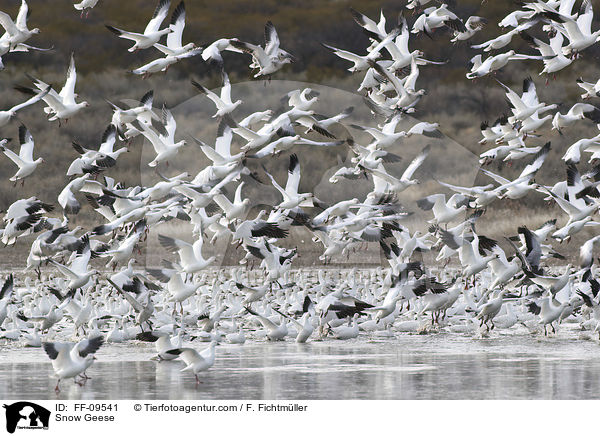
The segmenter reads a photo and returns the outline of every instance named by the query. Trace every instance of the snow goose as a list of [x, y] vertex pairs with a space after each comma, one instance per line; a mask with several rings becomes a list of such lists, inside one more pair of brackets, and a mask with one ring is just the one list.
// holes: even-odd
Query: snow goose
[[147, 332], [139, 333], [136, 337], [136, 339], [146, 342], [154, 342], [157, 354], [149, 359], [153, 360], [164, 361], [174, 360], [180, 356], [177, 354], [169, 353], [169, 351], [177, 349], [181, 347], [181, 336], [182, 330], [179, 330], [178, 336], [179, 340], [175, 342], [179, 342], [179, 344], [175, 344], [173, 340], [170, 334], [156, 330]]
[[403, 138], [407, 136], [407, 132], [402, 131], [398, 132], [395, 131], [398, 124], [403, 118], [402, 114], [397, 114], [385, 123], [381, 129], [370, 127], [366, 127], [354, 124], [350, 127], [361, 130], [372, 136], [374, 140], [369, 146], [380, 149], [384, 149], [396, 144]]
[[195, 43], [189, 43], [185, 45], [182, 44], [182, 37], [185, 26], [185, 5], [182, 0], [177, 6], [173, 12], [170, 27], [173, 32], [167, 33], [167, 46], [155, 42], [154, 47], [167, 55], [176, 56], [186, 53], [196, 48]]
[[128, 139], [126, 128], [134, 127], [130, 124], [137, 120], [146, 124], [150, 124], [152, 119], [158, 121], [161, 119], [156, 115], [153, 109], [153, 103], [154, 93], [152, 89], [142, 96], [137, 106], [133, 106], [128, 109], [123, 109], [115, 104], [107, 100], [109, 104], [113, 109], [113, 115], [110, 123], [115, 126], [119, 134], [123, 138]]
[[106, 28], [117, 35], [121, 38], [128, 39], [133, 41], [136, 43], [127, 51], [132, 52], [149, 48], [158, 43], [162, 36], [168, 34], [174, 30], [170, 27], [160, 30], [160, 26], [168, 14], [171, 0], [160, 0], [160, 1], [155, 10], [151, 20], [148, 23], [142, 34], [122, 30], [112, 26], [106, 25]]
[[1, 289], [0, 290], [0, 327], [8, 317], [8, 306], [11, 300], [14, 287], [14, 277], [11, 273], [5, 280]]
[[177, 155], [179, 149], [186, 145], [186, 140], [181, 140], [175, 143], [175, 134], [177, 127], [177, 123], [173, 115], [170, 110], [163, 106], [162, 115], [161, 132], [159, 132], [151, 125], [146, 125], [138, 122], [136, 125], [140, 127], [140, 132], [149, 140], [153, 147], [156, 154], [155, 158], [147, 165], [151, 167], [157, 167], [160, 163], [165, 162], [168, 166], [168, 161]]
[[[457, 43], [455, 42], [465, 41], [471, 38], [478, 32], [486, 25], [488, 21], [486, 18], [477, 16], [470, 16], [464, 24], [465, 30], [454, 30], [454, 35], [450, 42]], [[452, 23], [450, 25], [446, 24], [449, 28], [455, 27]]]
[[594, 44], [600, 40], [600, 30], [592, 32], [591, 27], [594, 16], [592, 2], [589, 0], [584, 0], [581, 5], [580, 15], [575, 19], [557, 12], [549, 11], [542, 12], [543, 16], [563, 25], [557, 29], [564, 33], [569, 40], [569, 44], [562, 49], [565, 55], [570, 55], [580, 52]]
[[271, 222], [263, 220], [262, 217], [266, 211], [262, 210], [260, 214], [253, 220], [248, 220], [244, 221], [235, 227], [235, 231], [233, 235], [233, 241], [240, 241], [246, 238], [251, 238], [265, 236], [271, 238], [284, 238], [288, 236], [288, 232], [285, 230], [279, 227], [277, 222]]
[[[217, 136], [215, 143], [214, 148], [193, 137], [194, 141], [199, 145], [202, 151], [213, 163], [213, 165], [219, 166], [226, 165], [230, 163], [241, 163], [245, 154], [241, 152], [234, 155], [231, 154], [231, 144], [233, 137], [233, 133], [231, 128], [228, 124], [227, 118], [225, 116], [218, 125]], [[212, 189], [216, 189], [215, 185]]]
[[253, 310], [248, 306], [244, 308], [247, 312], [258, 318], [258, 320], [267, 331], [266, 335], [269, 340], [274, 341], [278, 341], [283, 340], [288, 334], [288, 329], [285, 321], [281, 321], [278, 325], [270, 319], [265, 316], [260, 314]]
[[99, 0], [82, 0], [82, 1], [73, 5], [76, 10], [80, 10], [81, 11], [80, 16], [80, 18], [83, 18], [84, 11], [85, 13], [86, 18], [88, 17], [90, 10], [91, 9], [96, 6]]
[[51, 89], [51, 85], [47, 85], [46, 88], [37, 92], [32, 92], [33, 96], [24, 102], [17, 105], [7, 110], [0, 111], [0, 127], [7, 125], [11, 119], [15, 116], [18, 111], [37, 102], [41, 100], [49, 93]]
[[502, 137], [502, 132], [501, 125], [508, 123], [507, 117], [500, 117], [495, 121], [491, 127], [487, 121], [481, 122], [480, 128], [483, 138], [479, 142], [479, 144], [484, 144], [488, 142], [494, 142], [498, 139]]
[[520, 32], [521, 37], [533, 47], [538, 50], [543, 57], [544, 69], [538, 74], [552, 74], [561, 70], [570, 65], [573, 61], [573, 59], [567, 58], [562, 51], [562, 46], [564, 38], [561, 32], [557, 32], [555, 36], [550, 39], [549, 43], [546, 43], [532, 36], [525, 32]]
[[288, 169], [288, 179], [284, 190], [267, 171], [266, 173], [275, 188], [280, 192], [283, 197], [283, 201], [277, 205], [278, 208], [283, 209], [293, 209], [302, 205], [308, 202], [312, 203], [314, 196], [312, 192], [300, 194], [298, 193], [298, 189], [300, 181], [300, 165], [299, 160], [296, 154], [291, 154]]
[[432, 31], [437, 28], [442, 27], [445, 25], [451, 28], [462, 32], [466, 31], [465, 25], [462, 22], [454, 13], [448, 10], [446, 4], [442, 4], [438, 7], [431, 7], [424, 10], [422, 15], [419, 16], [413, 25], [411, 33], [415, 34], [422, 32], [429, 36], [431, 35]]
[[482, 62], [481, 55], [477, 55], [471, 59], [470, 63], [472, 66], [471, 71], [465, 75], [469, 79], [473, 79], [481, 77], [491, 73], [500, 69], [507, 65], [510, 61], [515, 60], [540, 59], [543, 57], [520, 54], [518, 54], [513, 50], [493, 56], [490, 56]]
[[273, 309], [277, 312], [284, 317], [290, 320], [296, 329], [297, 333], [296, 332], [295, 343], [305, 343], [310, 337], [314, 331], [314, 327], [312, 323], [312, 314], [308, 312], [303, 313], [302, 317], [297, 321], [293, 318], [283, 313], [276, 309]]
[[534, 21], [529, 21], [520, 25], [516, 25], [514, 29], [495, 38], [478, 45], [472, 45], [471, 48], [478, 49], [483, 49], [485, 53], [494, 50], [498, 50], [508, 45], [512, 40], [512, 38], [520, 32], [525, 31], [537, 23]]
[[[374, 68], [376, 72], [387, 79], [397, 94], [397, 100], [394, 102], [393, 107], [406, 111], [413, 108], [417, 104], [421, 97], [427, 93], [425, 89], [414, 90], [414, 81], [409, 82], [407, 79], [404, 83], [399, 80], [394, 73], [391, 73], [388, 69], [369, 59], [367, 62], [371, 68]], [[411, 66], [411, 71], [417, 72], [418, 68], [415, 60], [413, 59]], [[414, 79], [417, 75], [410, 76]]]
[[[561, 209], [568, 214], [569, 218], [568, 224], [581, 221], [595, 213], [598, 209], [599, 205], [595, 203], [587, 204], [583, 198], [566, 200], [558, 196], [545, 188], [541, 188], [551, 196], [554, 201], [559, 205]], [[582, 228], [585, 223], [581, 223]]]
[[600, 226], [600, 222], [592, 221], [592, 216], [588, 216], [580, 220], [567, 223], [566, 225], [556, 231], [552, 234], [552, 238], [557, 240], [561, 243], [566, 240], [570, 240], [572, 236], [578, 233], [585, 227]]
[[[528, 11], [521, 10], [513, 11], [504, 17], [498, 24], [498, 26], [503, 28], [510, 27], [516, 27], [524, 20], [530, 20], [536, 15], [537, 11], [535, 10], [526, 10]], [[531, 21], [525, 21], [528, 23]]]
[[600, 133], [592, 138], [583, 138], [570, 145], [565, 152], [562, 158], [567, 165], [576, 164], [580, 163], [581, 157], [581, 153], [586, 152], [592, 153], [592, 157], [595, 158], [600, 150]]
[[80, 249], [81, 254], [79, 254], [70, 262], [70, 266], [66, 266], [51, 259], [49, 260], [63, 275], [69, 279], [68, 286], [69, 290], [76, 290], [88, 284], [92, 275], [96, 274], [96, 271], [92, 269], [88, 269], [91, 256], [91, 251], [89, 247], [89, 239], [86, 235], [85, 240], [85, 245]]
[[206, 96], [216, 104], [217, 111], [213, 116], [213, 118], [218, 117], [222, 117], [234, 111], [243, 101], [239, 99], [232, 103], [231, 94], [231, 85], [227, 74], [224, 70], [222, 71], [223, 85], [221, 89], [220, 96], [209, 90], [197, 82], [192, 80], [193, 86], [201, 93], [206, 94]]
[[6, 140], [0, 141], [0, 150], [16, 164], [19, 168], [16, 174], [13, 175], [9, 180], [14, 182], [14, 187], [20, 180], [23, 187], [24, 183], [24, 180], [34, 172], [39, 164], [44, 162], [44, 158], [33, 159], [34, 140], [30, 132], [24, 125], [20, 125], [19, 130], [19, 134], [20, 150], [18, 155], [12, 151], [5, 147]]
[[[494, 259], [498, 259], [500, 255], [492, 249], [497, 245], [495, 241], [488, 238], [480, 237], [473, 231], [473, 239], [471, 242], [463, 241], [463, 245], [459, 249], [459, 259], [463, 267], [462, 276], [467, 277], [473, 276], [487, 268], [489, 262]], [[491, 251], [491, 254], [485, 255], [485, 251]]]
[[587, 99], [600, 96], [600, 79], [595, 83], [585, 82], [581, 77], [576, 80], [577, 85], [585, 91], [585, 93], [581, 95], [581, 99]]
[[9, 15], [3, 12], [0, 12], [0, 24], [5, 30], [8, 35], [8, 39], [10, 43], [10, 48], [11, 50], [28, 40], [32, 36], [40, 32], [39, 28], [35, 28], [30, 30], [27, 28], [28, 6], [26, 0], [22, 0], [20, 8], [16, 19], [14, 22]]
[[72, 163], [67, 171], [67, 175], [82, 174], [86, 168], [108, 168], [114, 166], [119, 156], [124, 153], [129, 151], [127, 147], [123, 147], [114, 151], [114, 146], [116, 142], [117, 129], [113, 124], [109, 124], [103, 133], [101, 143], [97, 151], [88, 149], [75, 142], [72, 143], [73, 148], [80, 154], [80, 161]]
[[146, 230], [146, 224], [145, 220], [139, 220], [134, 226], [134, 227], [127, 237], [122, 240], [112, 248], [102, 252], [98, 257], [111, 257], [107, 263], [105, 267], [110, 268], [114, 271], [119, 264], [132, 259], [133, 253], [142, 236]]
[[291, 54], [280, 48], [280, 41], [275, 28], [272, 22], [268, 21], [265, 26], [265, 48], [234, 39], [229, 39], [229, 45], [236, 49], [252, 55], [253, 61], [250, 67], [259, 69], [254, 76], [256, 78], [262, 76], [267, 76], [272, 74], [279, 70], [286, 64], [293, 62], [294, 58]]
[[[104, 341], [103, 336], [99, 336], [88, 339], [85, 339], [77, 343], [72, 343], [44, 342], [42, 345], [46, 353], [51, 359], [55, 374], [58, 378], [55, 390], [57, 393], [60, 391], [59, 384], [61, 380], [69, 378], [74, 378], [83, 373], [89, 368], [95, 359], [94, 354], [102, 345]], [[74, 381], [82, 387], [83, 382]]]
[[167, 72], [170, 66], [184, 59], [195, 56], [201, 53], [201, 48], [195, 48], [176, 55], [166, 55], [166, 56], [152, 61], [136, 69], [129, 71], [135, 75], [141, 75], [143, 80], [158, 72]]
[[150, 319], [154, 313], [155, 309], [152, 301], [151, 294], [144, 285], [140, 284], [137, 291], [143, 296], [144, 291], [146, 294], [146, 303], [142, 304], [128, 292], [124, 290], [113, 282], [110, 278], [107, 278], [108, 283], [112, 285], [125, 299], [131, 306], [137, 314], [136, 317], [136, 323], [139, 325], [143, 333], [143, 324], [147, 323], [148, 326], [153, 327]]
[[[43, 111], [50, 116], [49, 121], [59, 120], [59, 126], [62, 119], [66, 122], [72, 117], [84, 108], [89, 106], [89, 103], [85, 101], [78, 103], [75, 100], [75, 86], [77, 77], [74, 58], [74, 54], [72, 53], [65, 83], [59, 94], [53, 88], [45, 95], [42, 98], [48, 106]], [[39, 79], [31, 78], [38, 89], [44, 91], [50, 86]], [[32, 94], [35, 92], [19, 86], [19, 90]]]
[[191, 348], [179, 348], [165, 351], [168, 354], [180, 356], [187, 366], [181, 370], [181, 372], [191, 370], [194, 374], [196, 381], [196, 385], [201, 383], [198, 377], [199, 373], [207, 370], [214, 365], [216, 353], [215, 350], [217, 343], [216, 341], [212, 341], [209, 346], [209, 347], [199, 353], [195, 350]]
[[214, 63], [218, 69], [223, 70], [223, 60], [221, 52], [226, 50], [231, 51], [238, 52], [242, 51], [232, 46], [230, 42], [233, 40], [240, 41], [236, 38], [222, 38], [215, 41], [203, 49], [201, 57], [204, 61]]
[[400, 33], [400, 29], [396, 29], [387, 35], [373, 48], [369, 52], [366, 56], [361, 56], [348, 51], [339, 49], [329, 45], [322, 43], [324, 47], [330, 50], [337, 56], [345, 60], [352, 61], [354, 65], [347, 69], [352, 73], [366, 70], [370, 67], [372, 67], [371, 63], [376, 64], [375, 60], [381, 57], [380, 51], [396, 37]]
[[518, 121], [522, 121], [537, 113], [540, 114], [557, 107], [557, 105], [552, 105], [548, 106], [544, 103], [540, 103], [537, 96], [535, 84], [532, 79], [529, 77], [523, 81], [523, 93], [521, 97], [515, 92], [507, 86], [497, 80], [498, 83], [505, 89], [507, 97], [512, 107], [513, 116], [507, 120], [512, 124]]
[[507, 283], [512, 280], [515, 275], [521, 271], [521, 266], [517, 261], [517, 257], [509, 261], [506, 256], [505, 252], [499, 246], [495, 246], [492, 251], [498, 254], [498, 257], [493, 259], [489, 263], [491, 269], [493, 280], [489, 286], [489, 289], [494, 289], [500, 286], [503, 286]]
[[182, 240], [159, 234], [158, 237], [159, 243], [165, 248], [178, 254], [179, 258], [179, 264], [181, 268], [181, 272], [188, 274], [198, 273], [213, 263], [217, 259], [213, 256], [207, 259], [204, 258], [202, 254], [203, 238], [201, 237], [192, 244], [186, 242]]
[[243, 326], [240, 324], [238, 328], [236, 321], [236, 317], [234, 317], [233, 320], [233, 332], [226, 335], [226, 339], [229, 343], [236, 344], [244, 344], [246, 341], [246, 337], [243, 330]]
[[594, 246], [600, 239], [600, 234], [587, 240], [580, 248], [580, 266], [582, 274], [582, 280], [587, 281], [591, 274], [591, 268], [594, 260], [593, 256], [593, 252]]
[[409, 0], [405, 7], [410, 10], [412, 10], [416, 12], [418, 10], [423, 6], [431, 1], [432, 0]]
[[236, 189], [233, 204], [224, 194], [218, 194], [213, 197], [216, 204], [222, 209], [225, 214], [225, 218], [230, 222], [231, 222], [237, 219], [244, 220], [250, 208], [250, 199], [246, 198], [242, 200], [242, 196], [241, 192], [245, 182], [240, 182]]
[[553, 119], [553, 129], [555, 129], [562, 134], [562, 129], [569, 126], [579, 120], [587, 118], [597, 123], [600, 123], [600, 110], [592, 105], [584, 103], [577, 103], [571, 107], [568, 112], [564, 115], [557, 111]]
[[466, 187], [458, 186], [439, 181], [436, 181], [441, 185], [461, 194], [474, 199], [474, 206], [477, 208], [484, 208], [500, 196], [500, 194], [496, 191], [491, 189], [495, 185], [489, 184], [484, 186]]
[[81, 205], [75, 196], [74, 192], [80, 191], [84, 186], [86, 182], [90, 177], [89, 172], [80, 177], [74, 179], [66, 185], [60, 193], [58, 197], [58, 201], [63, 210], [65, 214], [71, 214], [75, 215], [78, 214], [81, 208]]
[[343, 340], [353, 339], [357, 337], [360, 333], [357, 321], [359, 314], [355, 313], [352, 318], [351, 324], [338, 326], [339, 327], [330, 327], [330, 331], [336, 339]]
[[524, 197], [529, 191], [539, 189], [541, 186], [533, 182], [533, 178], [543, 164], [551, 148], [551, 143], [547, 142], [533, 158], [533, 161], [524, 168], [518, 177], [514, 180], [510, 181], [488, 170], [481, 169], [479, 170], [493, 179], [501, 185], [495, 189], [498, 192], [506, 191], [501, 198], [518, 199]]
[[568, 301], [560, 304], [558, 306], [553, 302], [553, 298], [547, 297], [541, 301], [541, 306], [533, 302], [529, 303], [527, 306], [529, 311], [535, 315], [539, 315], [539, 323], [544, 326], [544, 335], [548, 335], [547, 326], [550, 325], [553, 333], [557, 333], [553, 323], [559, 319], [564, 309], [571, 306], [571, 302]]
[[411, 179], [414, 173], [422, 164], [428, 155], [430, 150], [430, 145], [427, 145], [413, 160], [405, 170], [400, 178], [397, 178], [388, 174], [385, 170], [382, 171], [378, 169], [371, 169], [370, 173], [375, 177], [381, 178], [387, 183], [388, 187], [386, 191], [398, 193], [402, 192], [408, 188], [408, 187], [419, 183], [417, 179]]
[[444, 194], [433, 194], [417, 201], [417, 205], [423, 210], [432, 210], [434, 215], [433, 219], [428, 222], [438, 224], [448, 223], [454, 220], [466, 210], [467, 205], [462, 203], [467, 199], [463, 196], [458, 194], [453, 195], [447, 202]]
[[487, 330], [493, 329], [495, 326], [493, 321], [496, 316], [501, 310], [505, 295], [508, 293], [508, 289], [502, 289], [497, 295], [497, 296], [481, 306], [478, 310], [476, 318], [481, 320], [480, 327], [481, 327], [485, 324]]

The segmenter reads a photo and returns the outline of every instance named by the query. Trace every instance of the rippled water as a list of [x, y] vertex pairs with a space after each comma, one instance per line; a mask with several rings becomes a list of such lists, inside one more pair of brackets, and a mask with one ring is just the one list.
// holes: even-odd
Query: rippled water
[[[62, 390], [58, 396], [53, 391], [55, 381], [50, 364], [41, 349], [14, 349], [0, 354], [0, 398], [9, 399], [301, 399], [600, 399], [600, 346], [597, 342], [557, 337], [548, 338], [525, 335], [511, 335], [480, 339], [452, 334], [442, 333], [435, 335], [400, 335], [393, 338], [316, 342], [306, 344], [254, 342], [243, 345], [218, 345], [216, 365], [201, 376], [203, 383], [196, 388], [194, 374], [179, 372], [184, 363], [176, 361], [158, 363], [148, 360], [154, 349], [146, 344], [109, 345], [102, 348], [97, 354], [98, 361], [87, 371], [92, 378], [84, 387], [75, 386], [71, 380], [62, 381]], [[193, 344], [200, 349], [207, 344]]]

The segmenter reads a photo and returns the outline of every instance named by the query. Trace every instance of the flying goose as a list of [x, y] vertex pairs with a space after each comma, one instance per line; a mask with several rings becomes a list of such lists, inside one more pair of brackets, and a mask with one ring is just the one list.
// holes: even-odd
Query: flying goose
[[51, 85], [47, 85], [46, 88], [37, 92], [32, 92], [33, 96], [24, 102], [14, 106], [8, 110], [0, 111], [0, 127], [7, 125], [11, 119], [15, 116], [18, 111], [37, 102], [41, 100], [49, 93], [52, 88]]
[[30, 132], [22, 123], [19, 127], [19, 134], [20, 150], [18, 155], [12, 151], [5, 147], [6, 140], [0, 141], [0, 150], [16, 164], [19, 168], [16, 174], [13, 175], [9, 180], [14, 182], [14, 187], [20, 180], [23, 187], [24, 183], [24, 179], [33, 174], [39, 164], [44, 162], [44, 158], [33, 159], [34, 140]]
[[[59, 94], [49, 85], [38, 79], [31, 77], [34, 84], [40, 91], [45, 91], [50, 87], [49, 92], [45, 94], [42, 98], [48, 106], [44, 108], [44, 112], [49, 115], [49, 121], [59, 120], [59, 127], [62, 119], [66, 122], [85, 107], [89, 106], [88, 102], [84, 101], [77, 103], [75, 99], [76, 95], [75, 88], [77, 77], [74, 58], [74, 53], [72, 53], [65, 83]], [[19, 87], [18, 90], [32, 94], [36, 92], [24, 87]]]
[[232, 103], [231, 94], [231, 85], [227, 74], [224, 70], [222, 71], [223, 85], [221, 89], [220, 96], [209, 90], [197, 82], [192, 80], [193, 86], [201, 93], [206, 94], [206, 96], [216, 104], [217, 111], [213, 116], [213, 118], [218, 117], [222, 117], [234, 111], [243, 101], [239, 99]]
[[39, 28], [36, 28], [29, 30], [27, 26], [27, 21], [29, 9], [26, 0], [22, 0], [16, 20], [14, 22], [8, 14], [0, 11], [0, 24], [5, 30], [8, 36], [9, 45], [11, 50], [24, 43], [32, 36], [40, 32]]
[[80, 16], [80, 18], [83, 18], [84, 11], [87, 19], [91, 8], [95, 7], [99, 0], [83, 0], [78, 3], [76, 3], [73, 5], [76, 10], [80, 10], [81, 11]]
[[268, 76], [274, 73], [280, 69], [286, 64], [293, 62], [294, 58], [291, 54], [280, 48], [280, 41], [275, 28], [272, 22], [268, 21], [265, 26], [264, 37], [265, 35], [265, 48], [259, 46], [233, 39], [229, 39], [229, 45], [236, 49], [252, 55], [253, 61], [250, 67], [259, 69], [254, 76], [256, 78], [262, 76]]
[[106, 24], [106, 28], [117, 35], [121, 38], [132, 40], [136, 43], [127, 50], [130, 52], [134, 52], [152, 47], [165, 35], [173, 31], [173, 28], [170, 27], [160, 30], [160, 26], [168, 14], [171, 0], [160, 0], [160, 1], [155, 10], [151, 20], [148, 23], [142, 34], [139, 33], [129, 32]]
[[176, 56], [184, 54], [196, 48], [195, 43], [189, 43], [185, 45], [182, 44], [182, 37], [185, 26], [185, 16], [186, 14], [184, 1], [181, 1], [175, 9], [172, 15], [170, 27], [172, 31], [167, 34], [167, 42], [166, 46], [156, 42], [153, 46], [168, 56]]
[[411, 178], [416, 170], [420, 167], [428, 155], [431, 147], [428, 144], [413, 160], [405, 170], [400, 178], [397, 178], [388, 174], [385, 170], [373, 169], [368, 171], [375, 177], [381, 178], [387, 183], [388, 187], [385, 191], [389, 191], [397, 193], [402, 192], [412, 185], [418, 184], [420, 181]]
[[203, 238], [201, 237], [192, 244], [179, 239], [173, 238], [160, 234], [158, 236], [159, 243], [165, 248], [178, 254], [179, 258], [179, 265], [181, 268], [181, 272], [188, 274], [193, 274], [201, 271], [213, 263], [217, 259], [213, 256], [207, 259], [204, 258], [202, 254]]

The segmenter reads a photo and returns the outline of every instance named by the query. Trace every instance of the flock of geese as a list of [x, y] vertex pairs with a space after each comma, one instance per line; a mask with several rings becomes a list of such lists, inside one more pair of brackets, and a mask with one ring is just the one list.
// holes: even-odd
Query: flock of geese
[[[179, 137], [176, 118], [168, 108], [154, 108], [152, 90], [130, 107], [110, 103], [114, 113], [97, 149], [73, 143], [76, 155], [66, 172], [68, 182], [56, 199], [22, 198], [10, 205], [2, 217], [1, 239], [6, 254], [14, 244], [31, 243], [25, 271], [7, 276], [0, 292], [0, 340], [45, 349], [59, 381], [71, 378], [83, 386], [95, 353], [105, 342], [154, 341], [157, 361], [181, 359], [196, 378], [215, 363], [215, 347], [220, 341], [242, 344], [248, 339], [307, 341], [356, 338], [363, 332], [376, 335], [439, 330], [488, 335], [493, 328], [553, 332], [561, 322], [571, 322], [590, 332], [600, 332], [600, 283], [595, 279], [594, 250], [600, 234], [581, 244], [579, 267], [549, 268], [547, 262], [565, 260], [552, 243], [568, 241], [584, 229], [600, 225], [594, 218], [599, 205], [600, 166], [582, 173], [579, 166], [583, 155], [593, 162], [600, 157], [600, 135], [573, 143], [563, 155], [566, 178], [549, 187], [535, 182], [552, 146], [539, 133], [546, 124], [559, 133], [580, 123], [600, 123], [600, 110], [591, 103], [577, 102], [564, 114], [557, 105], [539, 102], [534, 79], [526, 77], [520, 90], [498, 82], [505, 93], [512, 113], [481, 125], [481, 145], [493, 145], [479, 156], [482, 166], [494, 162], [525, 163], [519, 177], [510, 180], [485, 168], [480, 171], [491, 179], [487, 186], [458, 186], [439, 180], [439, 192], [420, 199], [416, 205], [429, 214], [428, 231], [412, 231], [402, 223], [408, 214], [401, 203], [402, 193], [419, 183], [418, 172], [436, 144], [425, 145], [415, 156], [397, 156], [389, 148], [416, 135], [433, 139], [442, 137], [439, 124], [421, 121], [404, 131], [396, 129], [417, 107], [427, 90], [417, 87], [420, 67], [443, 68], [444, 62], [428, 60], [423, 52], [409, 49], [410, 38], [424, 35], [465, 43], [489, 23], [482, 16], [460, 18], [444, 4], [429, 0], [410, 0], [405, 8], [417, 15], [411, 27], [402, 13], [391, 31], [383, 11], [378, 22], [351, 8], [351, 15], [372, 43], [364, 55], [323, 44], [326, 49], [350, 64], [347, 70], [362, 77], [359, 90], [378, 127], [347, 123], [353, 108], [326, 115], [317, 110], [319, 94], [306, 87], [285, 95], [286, 108], [278, 113], [267, 107], [242, 119], [235, 113], [243, 101], [234, 99], [222, 52], [250, 55], [255, 78], [268, 79], [295, 58], [282, 48], [274, 23], [266, 23], [263, 46], [225, 37], [205, 47], [183, 42], [186, 9], [183, 1], [176, 6], [167, 25], [171, 0], [161, 0], [145, 29], [130, 29], [125, 21], [105, 26], [116, 36], [134, 42], [128, 51], [153, 50], [159, 58], [131, 72], [146, 77], [197, 54], [222, 73], [222, 88], [216, 93], [194, 80], [191, 87], [214, 103], [217, 137], [213, 145], [194, 137], [196, 145], [211, 162], [194, 174], [180, 173], [167, 178], [168, 165], [189, 142]], [[493, 73], [511, 62], [539, 61], [542, 74], [553, 75], [578, 60], [582, 52], [600, 39], [600, 30], [592, 31], [593, 10], [591, 1], [559, 0], [525, 2], [498, 23], [504, 34], [471, 47], [482, 52], [473, 57], [467, 79], [476, 79]], [[339, 168], [329, 179], [331, 190], [343, 179], [373, 188], [364, 199], [350, 198], [331, 205], [300, 189], [303, 156], [294, 149], [299, 143], [313, 148], [338, 147], [353, 151], [352, 165]], [[477, 220], [491, 203], [507, 198], [517, 200], [541, 194], [566, 214], [535, 229], [516, 224], [514, 234], [499, 242], [476, 231]], [[40, 103], [49, 122], [66, 123], [90, 106], [75, 91], [77, 78], [73, 53], [62, 90], [30, 75], [31, 86], [16, 88], [29, 99], [0, 113], [0, 126], [5, 126], [23, 110], [37, 111]], [[371, 269], [292, 269], [298, 250], [282, 243], [296, 226], [309, 231], [324, 263], [332, 262], [366, 243], [378, 243], [390, 265]], [[160, 171], [161, 181], [151, 186], [128, 186], [102, 173], [118, 165], [119, 157], [136, 137], [147, 139], [155, 153], [148, 165]], [[27, 27], [28, 4], [23, 0], [16, 19], [0, 11], [0, 53], [46, 50], [26, 43], [41, 30]], [[32, 179], [44, 159], [35, 155], [33, 133], [19, 125], [19, 152], [4, 138], [0, 150], [17, 166], [9, 181], [16, 185]], [[151, 228], [157, 229], [159, 244], [173, 256], [156, 268], [135, 269], [135, 255]], [[245, 254], [237, 268], [214, 268], [215, 257], [205, 256], [203, 245], [227, 239]], [[243, 188], [251, 181], [276, 188], [280, 202], [250, 218], [251, 200]], [[287, 180], [249, 170], [248, 159], [261, 162], [287, 152]], [[91, 228], [72, 227], [68, 219], [85, 207], [97, 211], [97, 220]], [[185, 240], [165, 235], [160, 226], [167, 221], [191, 229]], [[600, 96], [600, 83], [581, 79], [572, 85], [583, 88], [585, 101]], [[337, 137], [332, 132], [338, 124], [371, 138], [366, 142]], [[516, 36], [532, 46], [535, 54], [519, 54], [507, 48]], [[411, 161], [401, 175], [393, 175], [385, 166], [402, 158]], [[419, 260], [423, 252], [436, 252], [436, 266], [429, 267]], [[85, 0], [74, 7], [87, 15], [98, 0]], [[198, 352], [194, 340], [211, 342], [207, 349]], [[460, 263], [458, 270], [440, 267], [451, 260]], [[94, 258], [102, 259], [102, 269], [91, 267]]]

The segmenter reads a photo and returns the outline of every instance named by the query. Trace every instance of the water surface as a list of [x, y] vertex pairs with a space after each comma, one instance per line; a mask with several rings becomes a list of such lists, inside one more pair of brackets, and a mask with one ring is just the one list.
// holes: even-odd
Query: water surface
[[[485, 339], [480, 339], [448, 333], [434, 335], [420, 335], [400, 334], [392, 338], [371, 338], [363, 335], [352, 341], [317, 341], [302, 345], [291, 342], [270, 343], [253, 341], [243, 345], [218, 345], [216, 365], [200, 376], [203, 382], [197, 388], [192, 372], [180, 372], [184, 365], [181, 361], [157, 362], [149, 360], [153, 353], [152, 345], [132, 343], [104, 346], [96, 355], [98, 359], [88, 371], [91, 378], [83, 388], [75, 385], [71, 379], [61, 382], [62, 390], [58, 396], [54, 393], [55, 380], [50, 362], [41, 349], [4, 349], [0, 356], [0, 398], [7, 399], [231, 399], [300, 400], [323, 399], [600, 399], [600, 346], [596, 341], [582, 340], [572, 336], [548, 338], [528, 335], [501, 335]], [[193, 343], [199, 350], [208, 344]]]

